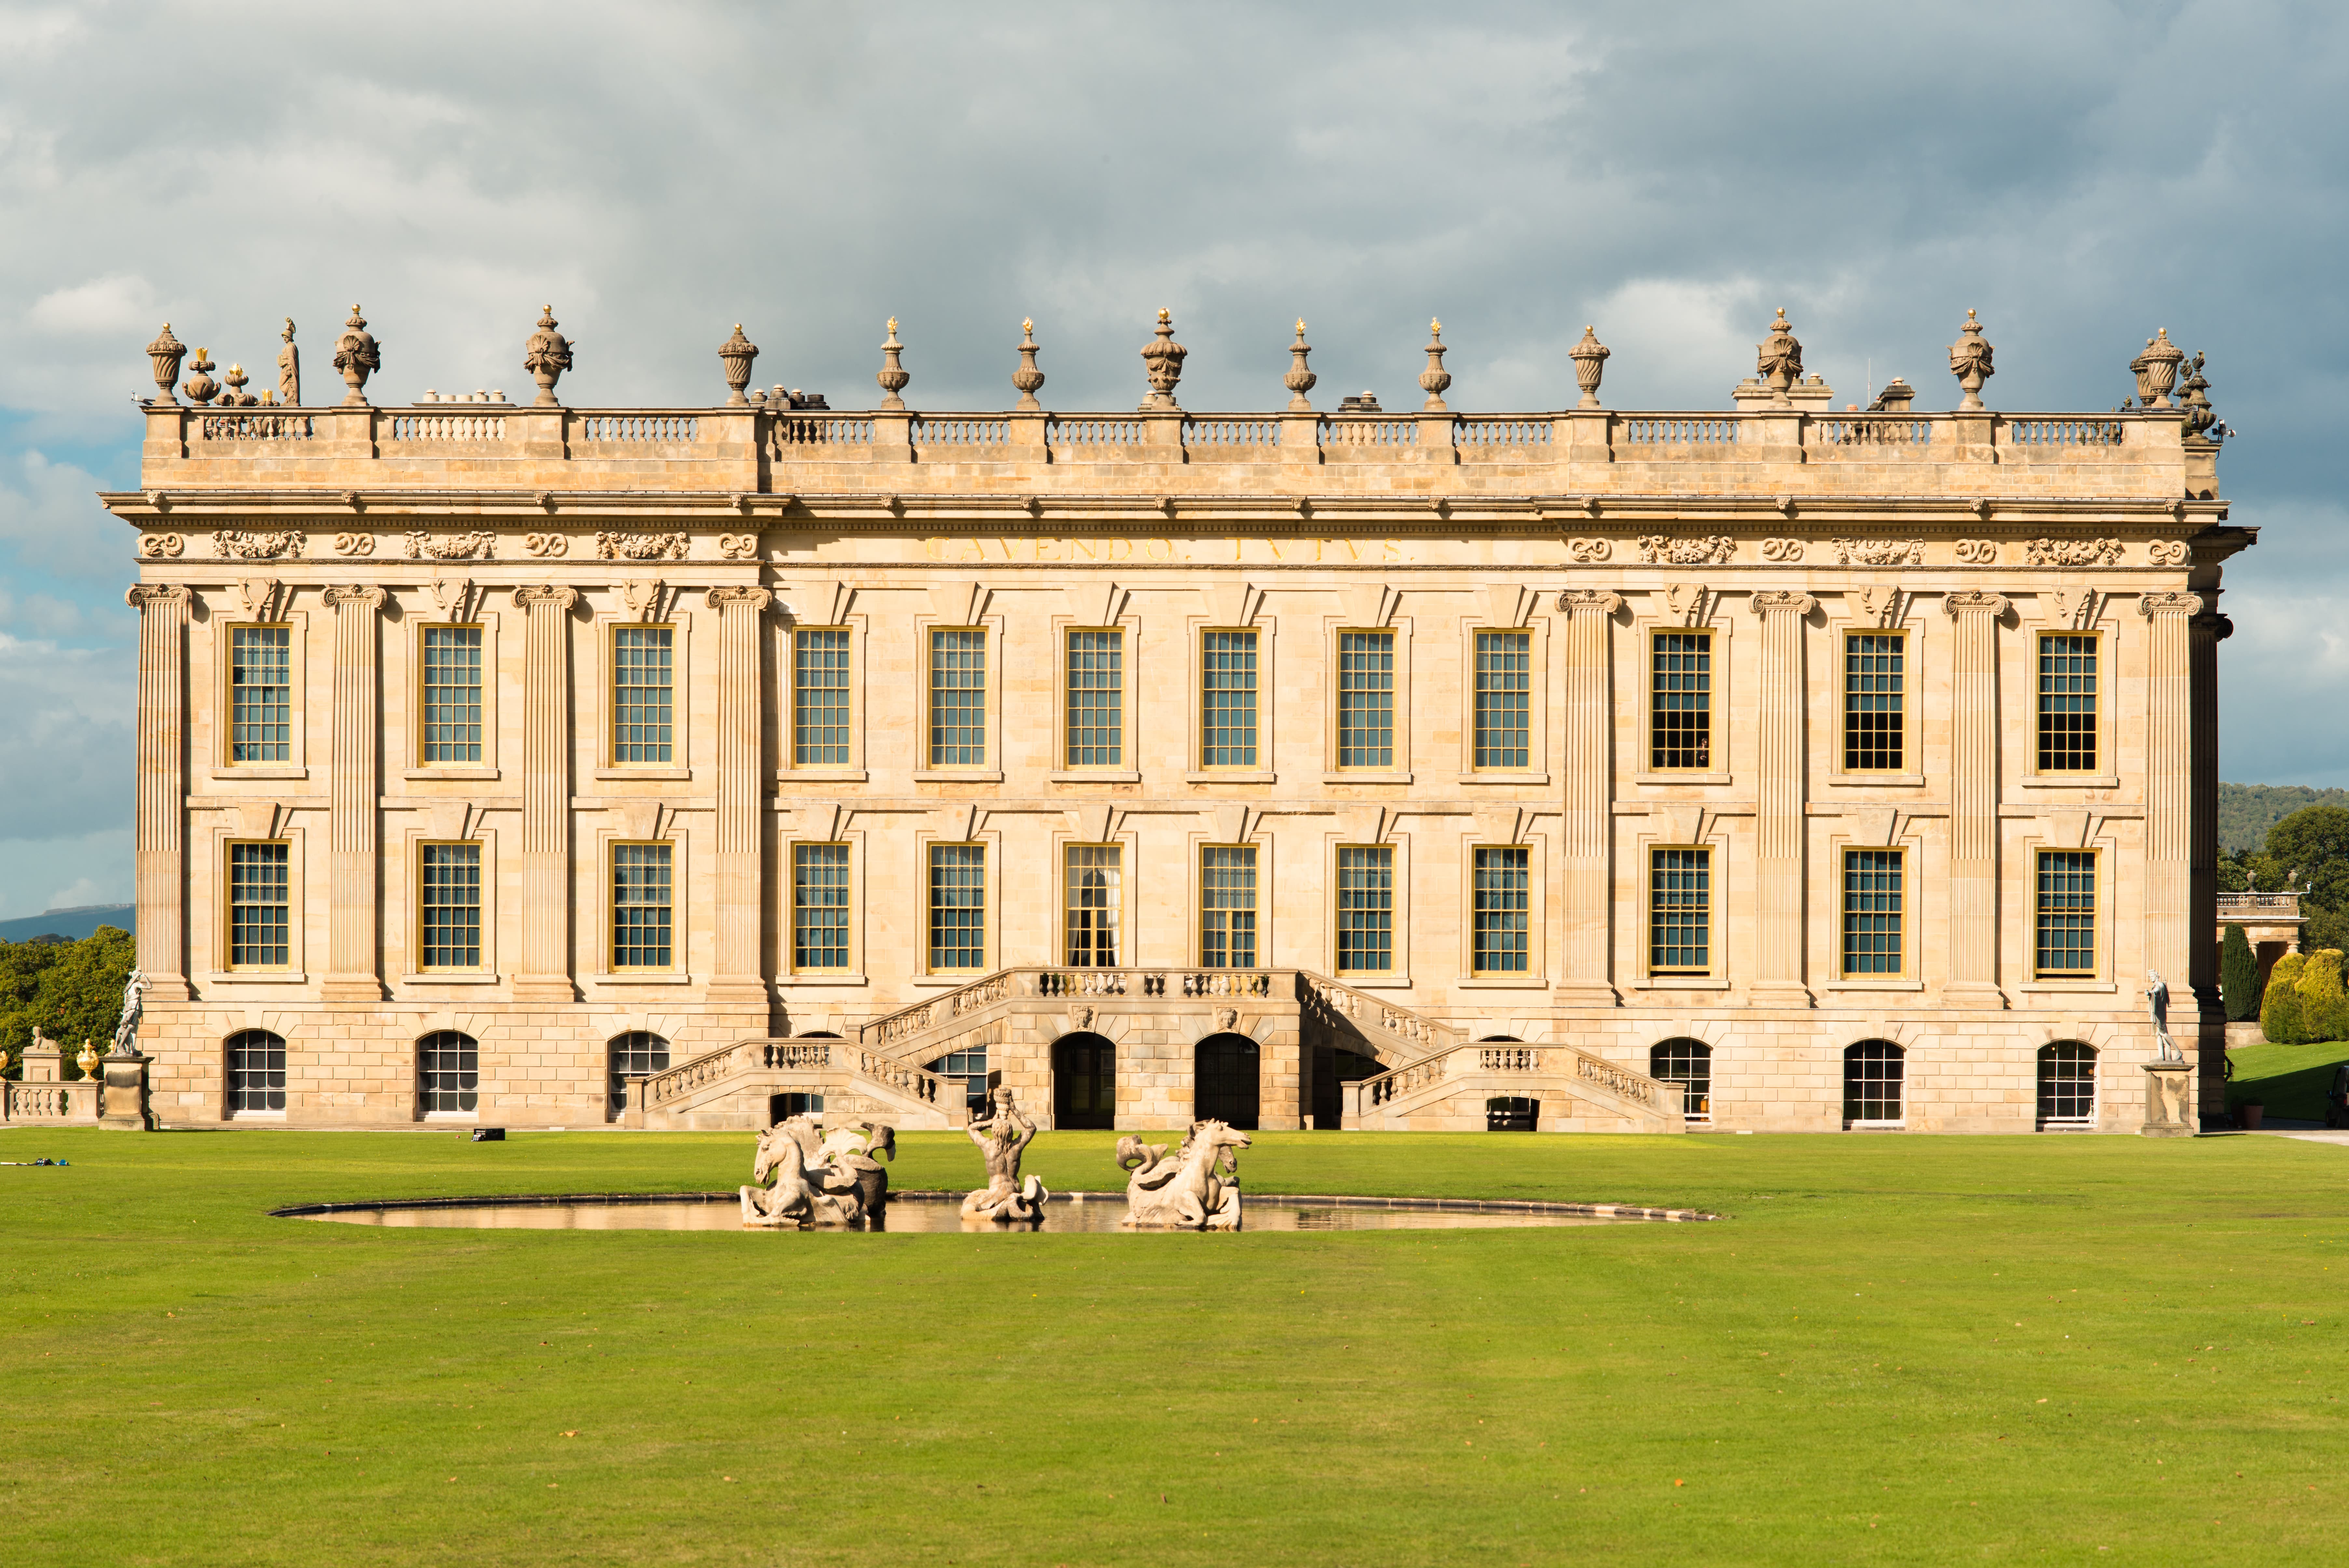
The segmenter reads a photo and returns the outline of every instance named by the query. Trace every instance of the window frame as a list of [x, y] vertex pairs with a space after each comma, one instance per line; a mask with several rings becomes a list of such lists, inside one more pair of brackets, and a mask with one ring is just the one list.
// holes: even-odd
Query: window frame
[[[1001, 939], [1001, 919], [999, 835], [985, 833], [968, 838], [925, 833], [916, 836], [916, 870], [922, 898], [922, 919], [916, 932], [919, 961], [916, 973], [930, 983], [965, 984], [1000, 967], [997, 961]], [[933, 852], [940, 847], [978, 847], [981, 852], [979, 881], [981, 923], [979, 963], [970, 968], [940, 969], [934, 965], [932, 883]]]
[[[781, 835], [779, 875], [771, 879], [771, 929], [777, 933], [777, 944], [770, 968], [775, 985], [863, 986], [868, 983], [866, 970], [866, 836], [863, 829], [843, 826], [827, 836], [815, 833]], [[848, 901], [847, 934], [849, 967], [842, 970], [796, 969], [796, 852], [801, 846], [838, 845], [847, 848]]]
[[[224, 1094], [223, 1119], [233, 1121], [249, 1119], [281, 1121], [285, 1118], [292, 1093], [291, 1050], [286, 1038], [274, 1030], [250, 1025], [232, 1032], [222, 1040]], [[264, 1085], [260, 1092], [264, 1099], [274, 1095], [277, 1104], [251, 1106], [239, 1104], [240, 1096], [250, 1091], [240, 1089], [236, 1062], [236, 1043], [256, 1034], [275, 1043], [273, 1051], [279, 1059], [273, 1072], [278, 1081], [274, 1088]], [[264, 1065], [264, 1074], [273, 1071]]]
[[[618, 1122], [629, 1112], [634, 1090], [624, 1089], [614, 1105], [612, 1086], [615, 1080], [629, 1083], [667, 1071], [677, 1064], [675, 1041], [651, 1029], [624, 1029], [607, 1037], [605, 1043], [605, 1092], [606, 1122]], [[642, 1038], [659, 1041], [660, 1065], [648, 1067], [646, 1072], [623, 1074], [614, 1064], [622, 1055], [619, 1042]], [[648, 1049], [632, 1047], [627, 1054], [650, 1056], [656, 1054]]]
[[[1138, 967], [1133, 950], [1133, 836], [1123, 836], [1100, 841], [1056, 834], [1052, 840], [1053, 884], [1056, 896], [1055, 940], [1051, 967], [1073, 969], [1086, 968], [1131, 969]], [[1081, 964], [1071, 957], [1070, 924], [1071, 890], [1069, 886], [1069, 858], [1072, 850], [1108, 850], [1116, 853], [1117, 885], [1114, 909], [1118, 962], [1111, 964]]]
[[[614, 619], [605, 629], [602, 767], [621, 776], [641, 776], [680, 769], [686, 766], [682, 717], [686, 705], [681, 651], [681, 621], [643, 621], [621, 618]], [[622, 667], [618, 644], [625, 634], [666, 632], [668, 660], [667, 695], [667, 757], [624, 762], [619, 756], [619, 677]]]
[[[2044, 1041], [2034, 1050], [2034, 1131], [2094, 1131], [2100, 1124], [2105, 1103], [2102, 1082], [2103, 1050], [2093, 1043], [2075, 1037]], [[2085, 1078], [2089, 1087], [2089, 1109], [2085, 1116], [2063, 1116], [2047, 1115], [2044, 1107], [2045, 1099], [2040, 1065], [2054, 1062], [2051, 1054], [2065, 1046], [2075, 1046], [2087, 1054], [2089, 1069]]]
[[[1735, 711], [1733, 688], [1736, 621], [1712, 609], [1716, 619], [1692, 626], [1664, 612], [1661, 593], [1652, 596], [1658, 611], [1637, 620], [1636, 716], [1633, 720], [1639, 750], [1630, 760], [1630, 782], [1641, 784], [1727, 785], [1733, 783], [1729, 716]], [[1653, 660], [1658, 636], [1704, 632], [1712, 636], [1711, 702], [1711, 761], [1705, 770], [1652, 768], [1654, 751]], [[1616, 662], [1616, 680], [1620, 681], [1620, 661]]]
[[[1408, 625], [1367, 626], [1336, 622], [1331, 624], [1327, 643], [1325, 772], [1330, 782], [1411, 782]], [[1382, 764], [1348, 764], [1341, 761], [1344, 752], [1344, 639], [1354, 635], [1387, 638], [1390, 661], [1388, 692], [1388, 761]]]
[[[1718, 1059], [1717, 1053], [1712, 1043], [1690, 1034], [1678, 1034], [1650, 1042], [1646, 1074], [1659, 1082], [1681, 1085], [1682, 1091], [1682, 1116], [1685, 1124], [1709, 1126], [1713, 1124], [1714, 1078], [1713, 1069]], [[1657, 1054], [1668, 1047], [1682, 1043], [1702, 1049], [1705, 1066], [1701, 1109], [1688, 1109], [1688, 1101], [1695, 1093], [1695, 1077], [1672, 1077], [1658, 1070]]]
[[[1650, 627], [1645, 642], [1641, 673], [1645, 738], [1641, 773], [1675, 777], [1702, 777], [1727, 772], [1722, 763], [1726, 739], [1723, 735], [1721, 667], [1725, 661], [1716, 628], [1709, 626]], [[1676, 766], [1657, 762], [1658, 688], [1656, 665], [1660, 641], [1666, 637], [1704, 638], [1706, 714], [1704, 763]]]
[[[1725, 846], [1717, 838], [1691, 842], [1642, 838], [1638, 845], [1639, 857], [1636, 973], [1644, 986], [1656, 989], [1727, 987], [1728, 958], [1723, 916], [1726, 874]], [[1656, 856], [1664, 852], [1702, 852], [1706, 855], [1707, 898], [1705, 903], [1707, 966], [1703, 969], [1659, 969], [1653, 964]]]
[[[1461, 625], [1461, 747], [1458, 769], [1460, 783], [1470, 784], [1547, 784], [1549, 781], [1549, 642], [1547, 618], [1537, 615], [1521, 626], [1504, 626], [1466, 618]], [[1523, 636], [1527, 641], [1526, 762], [1521, 768], [1477, 763], [1477, 647], [1480, 638], [1490, 635]]]
[[[1053, 667], [1053, 729], [1048, 776], [1055, 782], [1106, 783], [1140, 781], [1141, 774], [1138, 670], [1140, 637], [1138, 626], [1131, 617], [1105, 622], [1089, 622], [1063, 616], [1051, 618], [1050, 630]], [[1116, 690], [1120, 722], [1120, 760], [1113, 763], [1077, 763], [1071, 760], [1070, 742], [1070, 706], [1071, 696], [1068, 663], [1071, 641], [1080, 634], [1113, 634], [1118, 639], [1119, 671]]]
[[[1908, 1111], [1911, 1108], [1911, 1083], [1906, 1071], [1912, 1046], [1889, 1036], [1878, 1035], [1848, 1042], [1838, 1054], [1840, 1071], [1839, 1085], [1838, 1120], [1842, 1130], [1905, 1130], [1909, 1124]], [[1852, 1053], [1860, 1047], [1873, 1044], [1891, 1046], [1900, 1065], [1899, 1116], [1889, 1119], [1856, 1117], [1847, 1114], [1854, 1100], [1850, 1093]]]
[[[481, 839], [458, 839], [419, 836], [412, 840], [408, 859], [413, 875], [412, 895], [408, 901], [410, 911], [411, 944], [408, 957], [413, 979], [429, 981], [443, 976], [478, 976], [493, 971], [491, 889], [494, 880], [494, 866]], [[431, 966], [425, 962], [427, 950], [425, 909], [429, 884], [424, 863], [428, 850], [445, 847], [471, 848], [475, 852], [477, 878], [476, 911], [478, 961], [471, 966]]]
[[[1277, 778], [1273, 714], [1276, 694], [1271, 679], [1275, 628], [1261, 616], [1245, 624], [1228, 625], [1204, 618], [1191, 621], [1188, 639], [1189, 683], [1185, 701], [1189, 731], [1186, 740], [1187, 781], [1194, 783], [1273, 783]], [[1251, 764], [1209, 764], [1206, 759], [1206, 638], [1211, 634], [1247, 634], [1255, 641], [1255, 762]]]
[[[410, 1038], [410, 1092], [414, 1105], [414, 1118], [419, 1121], [477, 1121], [484, 1092], [481, 1059], [483, 1053], [479, 1036], [461, 1029], [429, 1029]], [[452, 1034], [471, 1042], [474, 1059], [474, 1106], [451, 1109], [427, 1109], [424, 1105], [424, 1073], [423, 1050], [427, 1041]], [[466, 1090], [450, 1091], [461, 1095]]]
[[[2098, 985], [2109, 977], [2112, 961], [2109, 925], [2116, 897], [2106, 875], [2106, 862], [2103, 845], [2066, 846], [2034, 841], [2027, 846], [2024, 863], [2029, 879], [2026, 895], [2032, 918], [2026, 926], [2027, 961], [2023, 971], [2034, 986], [2073, 987]], [[2084, 971], [2046, 971], [2040, 964], [2042, 922], [2041, 883], [2043, 861], [2053, 854], [2087, 857], [2093, 902], [2086, 929], [2095, 946], [2091, 968]]]
[[[864, 776], [863, 664], [860, 628], [849, 622], [817, 625], [794, 623], [784, 628], [781, 649], [781, 772], [796, 779], [833, 778], [860, 780]], [[811, 763], [799, 760], [800, 707], [803, 692], [799, 656], [801, 638], [816, 633], [837, 634], [843, 642], [846, 761], [842, 763]]]
[[[407, 687], [410, 706], [404, 726], [409, 746], [407, 779], [493, 779], [499, 776], [497, 741], [499, 673], [496, 618], [486, 610], [473, 620], [421, 620], [405, 641], [410, 666]], [[481, 760], [462, 763], [433, 762], [426, 758], [428, 642], [432, 632], [467, 629], [479, 635], [481, 657]]]
[[[1835, 705], [1835, 721], [1831, 730], [1834, 751], [1829, 774], [1858, 784], [1920, 781], [1923, 769], [1916, 747], [1919, 731], [1917, 650], [1922, 640], [1908, 624], [1889, 628], [1845, 623], [1837, 626], [1837, 657], [1831, 698]], [[1872, 637], [1896, 639], [1901, 664], [1901, 706], [1898, 733], [1900, 753], [1899, 765], [1889, 768], [1856, 768], [1849, 765], [1851, 748], [1850, 670], [1851, 646], [1855, 639]]]
[[[1833, 926], [1834, 961], [1827, 971], [1840, 986], [1885, 986], [1912, 980], [1917, 922], [1915, 918], [1914, 860], [1908, 845], [1862, 845], [1838, 839], [1833, 846], [1836, 901]], [[1896, 891], [1899, 898], [1896, 966], [1891, 971], [1851, 970], [1848, 923], [1852, 917], [1850, 877], [1853, 856], [1879, 855], [1893, 857], [1899, 885]]]
[[[2080, 628], [2042, 626], [2032, 628], [2023, 673], [2032, 724], [2027, 779], [2041, 784], [2093, 785], [2116, 780], [2118, 763], [2113, 753], [2113, 711], [2117, 694], [2112, 639], [2102, 625]], [[2089, 641], [2095, 662], [2096, 706], [2090, 732], [2096, 752], [2094, 766], [2083, 769], [2048, 768], [2042, 765], [2041, 660], [2045, 641], [2058, 637]]]
[[[781, 893], [785, 906], [781, 932], [784, 949], [780, 968], [793, 978], [835, 981], [856, 973], [860, 966], [858, 855], [855, 845], [845, 838], [788, 838], [783, 846]], [[837, 966], [811, 965], [801, 962], [800, 927], [802, 882], [797, 873], [802, 851], [821, 848], [840, 851], [843, 897], [841, 921], [843, 962]]]
[[[1492, 843], [1469, 841], [1464, 846], [1464, 867], [1466, 871], [1462, 925], [1467, 946], [1464, 979], [1528, 984], [1538, 983], [1542, 973], [1541, 955], [1543, 932], [1540, 921], [1539, 867], [1532, 845], [1522, 843]], [[1478, 902], [1479, 860], [1491, 854], [1513, 854], [1523, 857], [1524, 967], [1517, 969], [1490, 969], [1481, 962], [1480, 916], [1483, 912]]]
[[[1225, 841], [1193, 834], [1189, 843], [1190, 859], [1191, 956], [1194, 968], [1249, 973], [1268, 967], [1269, 920], [1268, 894], [1272, 858], [1262, 840]], [[1251, 857], [1251, 943], [1255, 962], [1247, 965], [1211, 964], [1206, 958], [1207, 874], [1205, 858], [1211, 851], [1247, 850]]]
[[[915, 624], [914, 686], [916, 697], [916, 726], [913, 737], [913, 777], [916, 782], [1001, 783], [1005, 766], [1001, 715], [1005, 666], [1002, 618], [992, 614], [975, 620], [947, 619], [930, 616], [917, 618]], [[931, 675], [932, 641], [936, 632], [970, 631], [980, 633], [987, 673], [981, 718], [985, 759], [981, 763], [936, 765], [931, 759], [932, 685]]]
[[[1371, 841], [1343, 835], [1330, 835], [1327, 855], [1323, 915], [1326, 931], [1326, 972], [1344, 984], [1361, 989], [1408, 989], [1411, 985], [1409, 843], [1400, 837]], [[1389, 855], [1389, 903], [1387, 908], [1390, 968], [1383, 970], [1349, 970], [1341, 967], [1340, 897], [1343, 859], [1347, 851], [1379, 850]]]
[[[212, 733], [209, 744], [212, 777], [218, 781], [306, 780], [306, 728], [308, 628], [306, 613], [287, 603], [276, 618], [265, 620], [249, 616], [212, 622], [214, 703], [210, 716], [191, 715], [191, 724], [208, 718]], [[287, 760], [281, 763], [233, 762], [233, 701], [234, 635], [239, 629], [280, 628], [288, 632], [288, 715]], [[290, 585], [278, 590], [289, 601], [296, 592]]]
[[[664, 826], [657, 837], [618, 825], [595, 830], [595, 873], [598, 879], [593, 920], [595, 948], [583, 958], [581, 974], [600, 985], [687, 984], [691, 979], [692, 942], [702, 938], [702, 928], [693, 918], [695, 887], [690, 872], [691, 836], [684, 826]], [[615, 933], [615, 851], [620, 846], [661, 845], [670, 851], [670, 968], [643, 966], [616, 967], [613, 961]]]
[[[303, 922], [302, 868], [298, 846], [291, 833], [270, 837], [243, 834], [223, 836], [218, 859], [220, 878], [218, 950], [219, 969], [232, 979], [254, 976], [297, 977], [302, 970], [300, 933]], [[285, 875], [285, 962], [268, 965], [236, 962], [235, 913], [237, 905], [234, 867], [235, 850], [250, 846], [269, 846], [284, 848]]]

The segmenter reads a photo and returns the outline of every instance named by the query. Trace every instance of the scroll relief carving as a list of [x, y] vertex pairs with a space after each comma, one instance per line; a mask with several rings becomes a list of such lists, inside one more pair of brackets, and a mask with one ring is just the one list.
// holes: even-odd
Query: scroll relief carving
[[1804, 558], [1804, 541], [1792, 538], [1764, 538], [1759, 545], [1761, 556], [1765, 562], [1785, 563], [1798, 563]]
[[731, 560], [755, 559], [759, 552], [759, 535], [754, 533], [730, 534], [718, 535], [717, 544], [721, 557]]
[[1955, 542], [1954, 550], [1955, 558], [1961, 565], [1993, 565], [1997, 558], [1997, 546], [1995, 541], [1980, 539], [1961, 539]]
[[297, 531], [251, 532], [236, 530], [221, 530], [214, 535], [214, 555], [221, 559], [264, 559], [300, 556], [303, 535]]
[[595, 535], [599, 556], [605, 559], [651, 560], [682, 560], [688, 553], [688, 535], [682, 531], [661, 534], [622, 533], [605, 531]]
[[1576, 562], [1585, 564], [1601, 563], [1609, 560], [1611, 555], [1611, 542], [1606, 538], [1578, 537], [1568, 539], [1568, 549], [1570, 556]]
[[2029, 565], [2042, 566], [2114, 566], [2120, 563], [2123, 545], [2116, 539], [2083, 540], [2042, 539], [2029, 540], [2025, 545], [2025, 558]]
[[488, 530], [435, 536], [422, 531], [410, 531], [406, 535], [409, 559], [449, 559], [493, 558], [495, 535]]
[[335, 535], [332, 545], [336, 554], [346, 556], [372, 556], [375, 549], [375, 539], [369, 533], [344, 532]]
[[524, 548], [530, 556], [539, 558], [561, 558], [568, 554], [568, 539], [564, 535], [551, 533], [530, 533], [523, 537]]
[[1726, 564], [1733, 557], [1735, 545], [1733, 538], [1724, 535], [1677, 538], [1662, 535], [1646, 535], [1637, 540], [1644, 564], [1709, 565]]
[[2147, 559], [2154, 566], [2176, 566], [2185, 564], [2190, 553], [2188, 543], [2182, 540], [2157, 541], [2147, 543]]
[[1921, 540], [1882, 540], [1837, 538], [1833, 543], [1839, 565], [1847, 566], [1915, 566], [1923, 564], [1924, 549]]
[[175, 533], [143, 534], [140, 542], [140, 556], [150, 559], [178, 558], [183, 554], [185, 546], [184, 536]]

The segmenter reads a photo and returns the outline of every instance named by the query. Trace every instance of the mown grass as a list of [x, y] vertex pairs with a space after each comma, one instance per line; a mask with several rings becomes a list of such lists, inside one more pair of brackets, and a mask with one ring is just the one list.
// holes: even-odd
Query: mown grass
[[[936, 1236], [385, 1230], [267, 1218], [289, 1201], [429, 1194], [728, 1188], [742, 1177], [745, 1136], [518, 1135], [503, 1146], [419, 1134], [61, 1134], [0, 1135], [0, 1158], [68, 1157], [70, 1168], [0, 1169], [0, 1336], [13, 1420], [0, 1459], [5, 1560], [46, 1564], [736, 1563], [1309, 1564], [1635, 1563], [2337, 1563], [2349, 1532], [2343, 1321], [2349, 1267], [2349, 1150], [2277, 1138], [1261, 1136], [1243, 1164], [1251, 1189], [1522, 1196], [1708, 1207], [1723, 1224], [1365, 1234]], [[1107, 1134], [1046, 1134], [1029, 1164], [1056, 1188], [1115, 1186]], [[905, 1137], [898, 1186], [973, 1184], [977, 1156], [957, 1136]]]
[[2328, 1042], [2292, 1045], [2265, 1044], [2234, 1048], [2227, 1053], [2235, 1071], [2228, 1094], [2230, 1106], [2254, 1101], [2263, 1103], [2267, 1117], [2322, 1121], [2325, 1114], [2325, 1098], [2339, 1063], [2349, 1059], [2349, 1042]]

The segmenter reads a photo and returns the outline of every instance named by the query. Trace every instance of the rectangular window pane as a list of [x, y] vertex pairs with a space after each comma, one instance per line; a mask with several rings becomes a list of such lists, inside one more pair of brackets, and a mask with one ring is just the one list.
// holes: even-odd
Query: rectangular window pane
[[1845, 853], [1841, 930], [1842, 972], [1847, 976], [1898, 975], [1902, 971], [1904, 895], [1904, 859], [1899, 850], [1851, 850]]
[[844, 844], [799, 844], [792, 850], [793, 968], [797, 970], [846, 970], [849, 966], [849, 846]]
[[1476, 632], [1475, 656], [1474, 765], [1478, 768], [1524, 768], [1529, 765], [1530, 664], [1530, 633], [1523, 631]]
[[482, 632], [478, 627], [435, 626], [424, 628], [422, 652], [422, 760], [424, 763], [474, 763], [482, 761]]
[[933, 630], [930, 639], [929, 683], [930, 711], [929, 760], [932, 767], [978, 767], [986, 764], [986, 632], [982, 629]]
[[1340, 972], [1386, 972], [1393, 970], [1393, 850], [1388, 846], [1340, 847], [1337, 910], [1337, 967]]
[[1650, 968], [1652, 972], [1709, 973], [1710, 965], [1710, 850], [1702, 848], [1655, 849], [1651, 852], [1650, 898]]
[[1200, 964], [1206, 968], [1254, 968], [1257, 964], [1257, 849], [1252, 846], [1210, 846], [1201, 850]]
[[286, 1106], [286, 1054], [284, 1038], [264, 1031], [249, 1030], [232, 1037], [229, 1047], [230, 1108], [233, 1111], [283, 1111]]
[[1529, 849], [1520, 846], [1475, 848], [1473, 867], [1473, 970], [1479, 974], [1524, 974], [1529, 970]]
[[2097, 758], [2097, 639], [2092, 636], [2042, 635], [2039, 639], [2037, 682], [2037, 770], [2044, 772], [2095, 772]]
[[673, 759], [673, 629], [666, 627], [621, 627], [615, 629], [613, 653], [613, 760], [616, 764], [670, 763]]
[[231, 707], [231, 763], [290, 762], [290, 628], [285, 627], [238, 627], [232, 629]]
[[1651, 768], [1702, 770], [1711, 767], [1710, 714], [1712, 633], [1704, 631], [1656, 633], [1651, 645]]
[[798, 766], [846, 766], [850, 763], [849, 631], [845, 628], [802, 628], [793, 633], [794, 679], [793, 762]]
[[1114, 967], [1119, 961], [1118, 936], [1122, 890], [1122, 851], [1118, 846], [1066, 846], [1064, 849], [1063, 905], [1066, 963], [1080, 966]]
[[1253, 768], [1257, 765], [1257, 633], [1252, 629], [1204, 632], [1202, 649], [1202, 768]]
[[1394, 634], [1390, 631], [1340, 632], [1340, 637], [1338, 764], [1341, 768], [1389, 769], [1393, 766], [1394, 676]]
[[612, 961], [614, 969], [666, 969], [673, 966], [672, 846], [665, 844], [626, 844], [613, 846]]
[[1901, 772], [1904, 761], [1905, 638], [1899, 634], [1861, 633], [1847, 636], [1844, 682], [1844, 766], [1847, 771]]
[[929, 968], [934, 971], [969, 971], [984, 968], [986, 955], [985, 846], [975, 843], [930, 846], [928, 874]]
[[1066, 654], [1066, 768], [1123, 767], [1123, 634], [1116, 630], [1080, 630], [1068, 633]]
[[469, 844], [429, 844], [422, 846], [419, 871], [421, 888], [419, 961], [420, 969], [478, 969], [481, 965], [481, 846]]
[[2095, 936], [2096, 886], [2096, 857], [2094, 852], [2041, 852], [2037, 859], [2035, 968], [2041, 976], [2093, 976], [2096, 971]]
[[235, 843], [230, 846], [229, 961], [230, 967], [285, 968], [290, 964], [290, 845], [284, 842]]

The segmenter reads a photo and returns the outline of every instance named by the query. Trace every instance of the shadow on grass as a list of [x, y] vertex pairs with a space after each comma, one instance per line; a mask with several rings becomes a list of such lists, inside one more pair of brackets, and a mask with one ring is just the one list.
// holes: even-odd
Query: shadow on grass
[[2249, 1102], [2261, 1102], [2269, 1117], [2320, 1121], [2325, 1116], [2325, 1096], [2339, 1064], [2349, 1058], [2349, 1042], [2328, 1042], [2297, 1045], [2263, 1044], [2238, 1048], [2229, 1054], [2236, 1072], [2228, 1095], [2230, 1108]]

